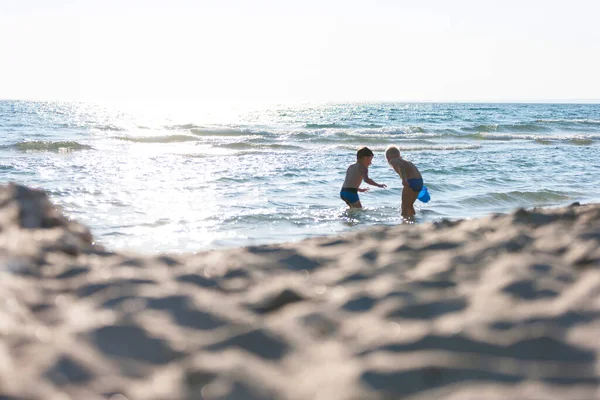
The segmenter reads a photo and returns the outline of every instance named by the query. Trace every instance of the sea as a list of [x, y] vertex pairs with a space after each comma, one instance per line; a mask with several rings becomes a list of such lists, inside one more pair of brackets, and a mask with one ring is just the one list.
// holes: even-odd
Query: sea
[[[492, 213], [507, 213], [517, 208], [552, 207], [600, 201], [600, 104], [374, 103], [312, 103], [267, 105], [185, 102], [98, 103], [0, 100], [0, 183], [14, 182], [46, 190], [52, 201], [70, 218], [89, 226], [97, 243], [111, 250], [151, 253], [192, 253], [213, 249], [296, 241], [315, 236], [336, 235], [378, 225], [418, 224], [445, 219], [477, 218]], [[417, 218], [407, 222], [400, 217], [401, 180], [385, 161], [384, 150], [389, 144], [398, 146], [404, 158], [413, 162], [420, 170], [432, 199], [427, 203], [416, 202]], [[348, 166], [356, 161], [356, 150], [365, 145], [376, 153], [368, 173], [374, 181], [388, 185], [386, 190], [374, 187], [361, 195], [364, 210], [349, 210], [338, 195]]]

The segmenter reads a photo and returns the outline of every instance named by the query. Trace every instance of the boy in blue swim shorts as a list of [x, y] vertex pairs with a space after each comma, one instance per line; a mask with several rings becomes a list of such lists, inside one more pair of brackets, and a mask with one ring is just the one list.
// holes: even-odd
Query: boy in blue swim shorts
[[371, 164], [374, 155], [372, 151], [366, 147], [361, 147], [357, 153], [357, 162], [351, 165], [347, 168], [345, 180], [339, 195], [343, 201], [347, 203], [350, 208], [363, 208], [358, 195], [358, 192], [368, 192], [368, 188], [361, 189], [359, 186], [363, 181], [368, 184], [382, 188], [386, 188], [386, 185], [377, 183], [368, 177], [368, 168]]
[[401, 157], [399, 149], [395, 146], [388, 146], [385, 152], [386, 158], [391, 167], [399, 174], [402, 180], [403, 187], [402, 194], [401, 215], [406, 218], [415, 216], [414, 203], [416, 200], [423, 187], [423, 179], [418, 169], [412, 162], [405, 160]]

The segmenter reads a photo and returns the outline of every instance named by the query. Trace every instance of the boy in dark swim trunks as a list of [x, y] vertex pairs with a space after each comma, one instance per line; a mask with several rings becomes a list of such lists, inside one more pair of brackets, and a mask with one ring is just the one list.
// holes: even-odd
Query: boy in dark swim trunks
[[405, 160], [401, 157], [399, 149], [395, 146], [389, 145], [385, 152], [386, 158], [391, 167], [399, 174], [402, 180], [403, 187], [402, 194], [401, 215], [404, 217], [413, 217], [415, 214], [414, 204], [423, 186], [423, 179], [418, 169], [412, 162]]
[[357, 153], [357, 162], [351, 165], [347, 168], [345, 180], [340, 193], [341, 199], [347, 203], [350, 208], [362, 208], [362, 205], [359, 199], [358, 192], [366, 192], [370, 189], [366, 188], [362, 189], [359, 187], [362, 181], [368, 184], [382, 188], [386, 188], [386, 185], [377, 183], [368, 177], [368, 168], [371, 164], [374, 155], [372, 151], [366, 147], [361, 147]]

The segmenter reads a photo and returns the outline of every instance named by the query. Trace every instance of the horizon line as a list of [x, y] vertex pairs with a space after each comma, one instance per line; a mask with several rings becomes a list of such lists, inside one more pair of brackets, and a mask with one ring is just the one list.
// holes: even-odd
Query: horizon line
[[[443, 100], [427, 100], [423, 99], [417, 100], [324, 100], [289, 100], [257, 101], [253, 103], [262, 104], [310, 103], [333, 104], [374, 103], [404, 103], [408, 104], [413, 103], [464, 104], [468, 103], [491, 104], [600, 104], [600, 98], [596, 99], [492, 99], [471, 100], [467, 99]], [[248, 101], [231, 99], [127, 99], [121, 100], [95, 99], [60, 99], [28, 98], [16, 98], [0, 97], [0, 101], [17, 101], [40, 102], [62, 102], [85, 103], [97, 103], [150, 102], [189, 102], [244, 103], [252, 104], [252, 101]]]

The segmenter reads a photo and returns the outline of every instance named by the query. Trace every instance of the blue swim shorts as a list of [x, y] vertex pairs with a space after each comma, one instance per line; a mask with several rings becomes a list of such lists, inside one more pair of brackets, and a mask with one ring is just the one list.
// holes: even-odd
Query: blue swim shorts
[[419, 178], [414, 178], [416, 179], [408, 179], [407, 181], [412, 190], [418, 193], [420, 192], [423, 186], [423, 179]]
[[342, 188], [340, 192], [340, 198], [346, 202], [350, 204], [353, 204], [359, 201], [358, 190], [355, 188]]

